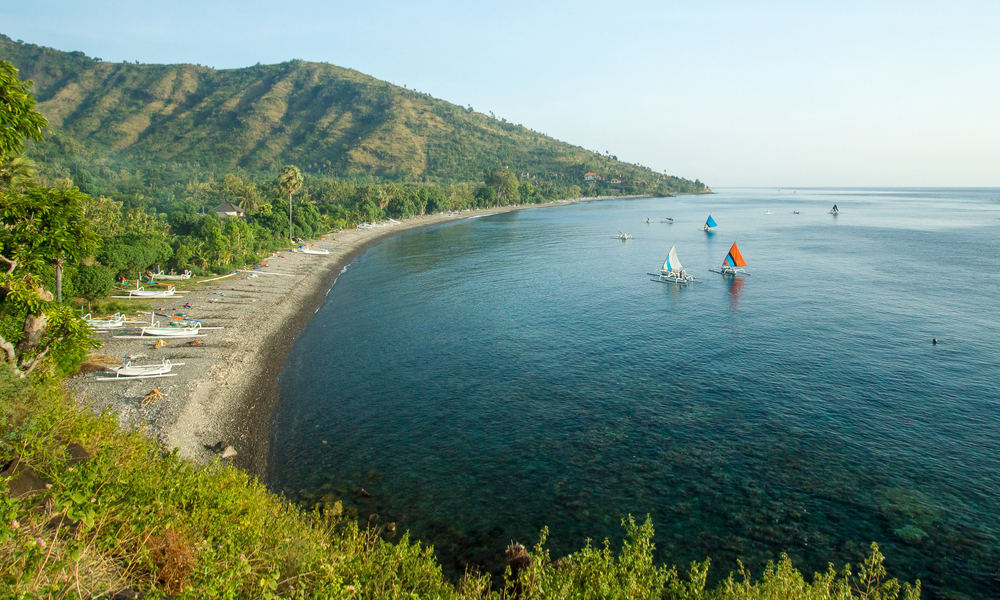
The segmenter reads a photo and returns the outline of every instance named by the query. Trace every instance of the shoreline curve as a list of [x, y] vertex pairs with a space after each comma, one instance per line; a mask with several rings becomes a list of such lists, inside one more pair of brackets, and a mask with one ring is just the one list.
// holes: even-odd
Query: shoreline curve
[[[176, 449], [180, 456], [205, 465], [217, 457], [218, 443], [236, 449], [233, 465], [261, 480], [266, 479], [275, 416], [281, 397], [278, 378], [298, 334], [307, 327], [342, 271], [366, 250], [397, 234], [476, 217], [529, 209], [567, 205], [583, 201], [628, 198], [615, 196], [417, 216], [384, 228], [341, 230], [314, 242], [330, 249], [330, 255], [312, 255], [283, 251], [263, 260], [265, 272], [245, 272], [192, 289], [182, 300], [154, 300], [153, 309], [159, 312], [183, 310], [206, 325], [224, 327], [197, 341], [171, 340], [166, 347], [156, 349], [149, 341], [108, 339], [100, 352], [114, 358], [146, 356], [150, 362], [165, 358], [186, 365], [176, 370], [176, 378], [97, 383], [92, 373], [82, 373], [65, 380], [78, 404], [116, 415], [121, 426], [143, 430], [171, 450]], [[166, 398], [147, 405], [141, 399], [154, 388], [166, 394]], [[182, 308], [189, 301], [193, 308]]]

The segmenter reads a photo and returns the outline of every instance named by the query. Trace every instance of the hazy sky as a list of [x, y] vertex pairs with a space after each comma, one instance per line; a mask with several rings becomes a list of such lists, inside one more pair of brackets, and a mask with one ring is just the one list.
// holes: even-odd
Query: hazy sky
[[351, 2], [295, 0], [223, 2], [176, 0], [170, 2], [112, 1], [0, 0], [0, 32], [16, 39], [114, 61], [203, 64], [221, 69], [298, 59], [333, 63], [508, 119], [563, 140], [715, 186], [1000, 186], [1000, 1], [739, 2], [735, 1], [645, 2]]

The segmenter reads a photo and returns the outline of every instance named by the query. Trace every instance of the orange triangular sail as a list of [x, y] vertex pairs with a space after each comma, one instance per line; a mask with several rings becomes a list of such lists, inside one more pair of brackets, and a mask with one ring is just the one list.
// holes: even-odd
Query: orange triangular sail
[[739, 248], [735, 242], [730, 249], [723, 264], [733, 267], [745, 267], [747, 265], [741, 254]]

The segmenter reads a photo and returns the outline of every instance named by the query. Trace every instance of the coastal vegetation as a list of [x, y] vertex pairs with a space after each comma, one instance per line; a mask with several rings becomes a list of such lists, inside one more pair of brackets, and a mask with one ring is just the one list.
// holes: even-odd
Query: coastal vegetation
[[[191, 195], [172, 204], [183, 208], [163, 213], [139, 202], [139, 190], [125, 200], [92, 193], [68, 180], [39, 175], [21, 153], [27, 140], [39, 140], [45, 127], [29, 88], [10, 63], [0, 61], [0, 260], [7, 268], [0, 276], [0, 547], [0, 598], [20, 598], [176, 597], [189, 598], [622, 598], [711, 599], [748, 598], [914, 600], [921, 586], [902, 585], [887, 575], [877, 546], [856, 570], [847, 566], [804, 577], [785, 556], [754, 578], [744, 570], [708, 587], [709, 560], [680, 569], [655, 563], [652, 522], [622, 521], [627, 540], [619, 547], [592, 545], [554, 561], [545, 550], [545, 530], [531, 550], [512, 543], [504, 576], [497, 579], [470, 571], [454, 582], [445, 578], [432, 549], [404, 534], [393, 544], [382, 538], [387, 529], [354, 522], [338, 501], [307, 512], [272, 493], [247, 474], [221, 461], [201, 466], [182, 459], [141, 432], [122, 430], [114, 414], [97, 415], [75, 403], [60, 384], [63, 377], [92, 367], [85, 359], [96, 344], [69, 302], [74, 296], [94, 301], [106, 294], [115, 276], [136, 276], [153, 263], [211, 269], [250, 259], [261, 250], [281, 243], [288, 221], [281, 212], [285, 195], [292, 200], [292, 233], [311, 234], [328, 226], [452, 202], [448, 189], [472, 202], [522, 202], [537, 195], [537, 187], [503, 168], [489, 167], [480, 186], [458, 183], [445, 186], [352, 183], [299, 177], [293, 169], [262, 182], [234, 175], [193, 185]], [[198, 194], [216, 194], [239, 201], [250, 219], [198, 216]], [[306, 193], [315, 188], [347, 201], [321, 210]]]

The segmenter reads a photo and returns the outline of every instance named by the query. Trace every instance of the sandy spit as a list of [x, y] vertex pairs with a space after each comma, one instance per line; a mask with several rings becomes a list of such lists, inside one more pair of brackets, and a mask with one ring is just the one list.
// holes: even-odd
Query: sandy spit
[[[178, 449], [181, 456], [206, 464], [218, 455], [208, 448], [220, 442], [236, 449], [235, 465], [260, 478], [266, 473], [274, 411], [280, 396], [277, 379], [297, 335], [307, 326], [344, 267], [368, 247], [401, 232], [457, 220], [535, 207], [530, 205], [421, 216], [381, 228], [348, 230], [330, 234], [314, 243], [330, 250], [328, 255], [310, 255], [284, 251], [262, 261], [268, 265], [253, 273], [242, 272], [214, 282], [197, 285], [180, 299], [150, 300], [161, 324], [179, 312], [202, 322], [203, 326], [225, 328], [205, 331], [203, 338], [168, 340], [165, 346], [154, 348], [154, 339], [119, 339], [104, 333], [105, 346], [96, 352], [124, 361], [126, 356], [143, 356], [136, 363], [158, 363], [165, 358], [184, 365], [173, 368], [177, 376], [156, 379], [99, 382], [95, 379], [108, 373], [90, 372], [66, 380], [78, 403], [117, 415], [122, 427], [137, 428], [154, 436], [168, 449]], [[136, 334], [138, 326], [150, 323], [149, 313], [129, 315], [138, 322], [123, 334]], [[142, 407], [144, 397], [154, 389], [167, 395]]]

